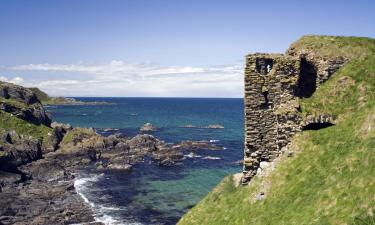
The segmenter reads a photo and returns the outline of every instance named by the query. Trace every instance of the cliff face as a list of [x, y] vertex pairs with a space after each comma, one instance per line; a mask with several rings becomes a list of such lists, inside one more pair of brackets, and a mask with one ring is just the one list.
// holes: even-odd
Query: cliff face
[[[305, 36], [292, 45], [285, 55], [256, 54], [247, 56], [246, 78], [246, 123], [247, 127], [245, 157], [245, 173], [227, 177], [197, 205], [193, 208], [180, 220], [179, 224], [255, 224], [292, 224], [349, 224], [374, 224], [375, 188], [374, 184], [375, 162], [375, 40], [368, 38], [317, 36]], [[244, 175], [243, 181], [249, 185], [239, 185], [239, 178]], [[255, 128], [260, 133], [250, 132]], [[272, 83], [271, 79], [280, 81]]]
[[41, 103], [36, 94], [29, 89], [21, 86], [15, 85], [10, 83], [0, 82], [0, 109], [4, 111], [12, 114], [17, 117], [37, 125], [43, 124], [50, 127], [51, 121], [49, 115], [45, 111]]

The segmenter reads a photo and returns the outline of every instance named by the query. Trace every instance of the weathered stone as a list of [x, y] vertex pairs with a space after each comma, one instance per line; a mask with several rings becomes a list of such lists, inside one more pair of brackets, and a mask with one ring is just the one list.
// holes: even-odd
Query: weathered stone
[[17, 85], [9, 83], [4, 82], [0, 82], [0, 110], [13, 114], [17, 117], [27, 121], [38, 125], [43, 124], [50, 127], [51, 121], [50, 116], [46, 112], [43, 106], [40, 102], [36, 95], [32, 91], [27, 88]]
[[268, 167], [269, 167], [269, 162], [262, 161], [264, 162], [260, 162], [260, 168], [264, 170], [265, 169]]
[[245, 81], [245, 96], [244, 100], [245, 110], [245, 140], [243, 176], [242, 180], [243, 184], [247, 184], [255, 174], [260, 166], [264, 166], [264, 162], [272, 161], [276, 158], [283, 152], [293, 136], [299, 131], [309, 129], [320, 129], [334, 124], [335, 118], [329, 115], [325, 115], [311, 116], [304, 120], [300, 111], [299, 98], [310, 97], [321, 84], [325, 81], [348, 60], [341, 57], [328, 59], [306, 50], [294, 49], [292, 48], [287, 51], [287, 55], [279, 54], [265, 54], [257, 53], [246, 56]]

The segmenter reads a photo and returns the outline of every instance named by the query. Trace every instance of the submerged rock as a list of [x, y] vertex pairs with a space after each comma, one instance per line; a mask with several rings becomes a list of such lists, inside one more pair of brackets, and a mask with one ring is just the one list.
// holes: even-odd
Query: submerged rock
[[140, 129], [141, 132], [152, 132], [157, 131], [157, 127], [150, 123], [147, 123], [143, 125]]
[[201, 141], [185, 140], [187, 141], [183, 141], [176, 145], [175, 144], [175, 148], [179, 148], [185, 150], [197, 150], [201, 149], [212, 150], [223, 150], [224, 148], [213, 143], [214, 142], [206, 141]]

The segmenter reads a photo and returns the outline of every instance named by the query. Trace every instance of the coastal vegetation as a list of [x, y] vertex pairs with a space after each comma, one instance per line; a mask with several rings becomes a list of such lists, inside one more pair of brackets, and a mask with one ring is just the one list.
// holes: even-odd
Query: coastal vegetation
[[350, 61], [338, 71], [309, 98], [300, 99], [303, 116], [312, 115], [329, 114], [337, 117], [335, 125], [324, 129], [304, 131], [294, 137], [288, 151], [290, 155], [281, 157], [275, 168], [266, 176], [255, 176], [248, 186], [236, 186], [238, 182], [233, 176], [228, 176], [210, 193], [197, 205], [190, 210], [180, 221], [180, 225], [191, 224], [353, 224], [375, 224], [375, 181], [373, 176], [375, 172], [375, 101], [375, 40], [367, 38], [316, 36], [307, 36], [292, 45], [291, 49], [299, 48], [311, 50], [324, 57], [343, 56]]
[[36, 138], [40, 140], [47, 140], [53, 131], [53, 129], [43, 124], [38, 125], [31, 123], [29, 123], [17, 117], [10, 113], [5, 112], [0, 110], [0, 128], [2, 128], [8, 130], [15, 130], [18, 134], [22, 135], [29, 136]]
[[[290, 49], [301, 49], [313, 52], [320, 57], [344, 57], [348, 62], [336, 72], [310, 97], [299, 99], [302, 115], [306, 118], [312, 115], [330, 114], [335, 120], [333, 125], [323, 129], [303, 131], [295, 135], [286, 153], [282, 155], [265, 175], [255, 176], [247, 186], [239, 186], [238, 175], [228, 176], [210, 193], [180, 220], [179, 224], [344, 224], [352, 225], [363, 224], [375, 224], [375, 181], [373, 177], [375, 173], [375, 64], [375, 40], [367, 38], [316, 36], [307, 36], [292, 45]], [[107, 169], [130, 170], [132, 166], [149, 158], [160, 166], [171, 166], [184, 159], [184, 151], [192, 153], [200, 149], [213, 150], [224, 149], [208, 141], [183, 141], [174, 145], [167, 144], [150, 135], [144, 134], [133, 137], [126, 137], [119, 135], [104, 137], [96, 133], [94, 129], [74, 128], [65, 124], [52, 124], [41, 103], [52, 104], [65, 104], [34, 87], [30, 89], [7, 83], [1, 82], [0, 113], [0, 174], [3, 178], [0, 187], [1, 198], [0, 203], [10, 207], [1, 211], [1, 215], [12, 215], [3, 220], [10, 222], [25, 222], [24, 214], [20, 213], [20, 208], [37, 209], [26, 212], [36, 222], [48, 223], [67, 220], [71, 223], [90, 222], [94, 221], [91, 210], [78, 198], [71, 202], [59, 202], [60, 196], [70, 199], [74, 172], [89, 165], [94, 166], [99, 170]], [[66, 211], [59, 213], [54, 211], [45, 202], [53, 202]], [[19, 193], [21, 189], [12, 188], [25, 179], [29, 182], [23, 186], [25, 193]], [[211, 125], [206, 128], [224, 129], [223, 125]], [[56, 185], [55, 181], [65, 181], [63, 186]], [[34, 192], [43, 197], [34, 200]]]

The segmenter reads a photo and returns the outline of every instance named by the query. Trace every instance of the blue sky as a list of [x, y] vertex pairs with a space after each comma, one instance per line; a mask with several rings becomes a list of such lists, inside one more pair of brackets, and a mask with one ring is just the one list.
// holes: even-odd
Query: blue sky
[[0, 0], [0, 79], [30, 86], [37, 86], [53, 95], [84, 96], [185, 96], [204, 97], [242, 97], [242, 72], [244, 55], [253, 52], [284, 52], [290, 44], [304, 34], [347, 35], [375, 37], [375, 2], [370, 0], [344, 1], [303, 1], [199, 0], [106, 0], [43, 0]]

